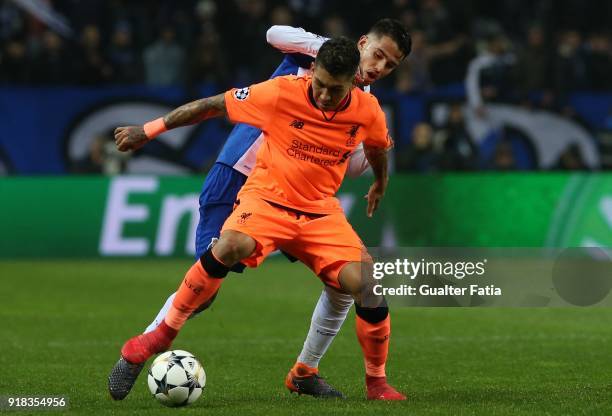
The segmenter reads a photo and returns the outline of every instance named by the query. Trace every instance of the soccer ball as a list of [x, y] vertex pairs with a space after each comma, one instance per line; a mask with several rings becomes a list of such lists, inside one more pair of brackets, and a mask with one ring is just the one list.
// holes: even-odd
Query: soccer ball
[[202, 393], [206, 380], [205, 372], [202, 366], [192, 353], [181, 350], [173, 350], [164, 353], [155, 358], [148, 372], [148, 385], [151, 392], [156, 399], [165, 406], [174, 407], [185, 406], [192, 403], [198, 399]]

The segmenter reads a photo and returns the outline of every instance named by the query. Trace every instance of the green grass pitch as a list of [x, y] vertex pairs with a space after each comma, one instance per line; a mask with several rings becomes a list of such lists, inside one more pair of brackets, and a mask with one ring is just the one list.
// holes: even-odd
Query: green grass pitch
[[228, 277], [214, 306], [198, 318], [187, 323], [173, 347], [193, 352], [202, 362], [209, 378], [203, 397], [191, 407], [180, 409], [163, 408], [149, 394], [143, 372], [132, 393], [122, 402], [112, 402], [106, 390], [106, 376], [117, 358], [122, 341], [144, 329], [170, 292], [175, 289], [190, 264], [189, 260], [55, 261], [0, 261], [1, 302], [0, 309], [0, 395], [67, 395], [71, 403], [67, 414], [226, 415], [322, 414], [381, 415], [513, 415], [612, 414], [612, 309], [396, 309], [392, 311], [393, 327], [388, 372], [391, 383], [410, 396], [408, 401], [400, 403], [367, 402], [364, 398], [363, 362], [354, 332], [354, 311], [320, 365], [321, 374], [349, 397], [343, 401], [322, 401], [288, 394], [282, 382], [300, 350], [322, 284], [301, 265], [293, 265], [279, 258], [270, 260], [257, 270], [249, 270], [241, 277]]

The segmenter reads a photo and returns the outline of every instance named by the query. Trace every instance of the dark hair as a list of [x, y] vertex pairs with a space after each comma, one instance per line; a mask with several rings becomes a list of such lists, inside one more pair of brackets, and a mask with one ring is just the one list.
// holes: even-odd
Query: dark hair
[[399, 49], [403, 54], [405, 59], [410, 54], [412, 46], [412, 42], [411, 37], [402, 24], [398, 20], [387, 18], [379, 20], [371, 27], [368, 33], [377, 35], [378, 36], [388, 36], [395, 42]]
[[354, 77], [360, 61], [360, 54], [355, 42], [345, 37], [335, 37], [323, 43], [318, 52], [315, 61], [315, 65], [321, 65], [332, 77], [345, 76], [349, 76]]

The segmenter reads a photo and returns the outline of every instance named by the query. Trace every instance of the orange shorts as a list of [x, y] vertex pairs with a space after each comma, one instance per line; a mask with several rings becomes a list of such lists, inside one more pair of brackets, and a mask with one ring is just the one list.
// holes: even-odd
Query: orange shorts
[[256, 241], [256, 250], [247, 258], [240, 261], [249, 267], [258, 267], [267, 256], [275, 250], [280, 249], [293, 256], [309, 267], [326, 284], [339, 289], [338, 274], [347, 262], [359, 262], [366, 258], [367, 252], [361, 240], [351, 226], [342, 212], [324, 215], [316, 214], [300, 214], [288, 208], [281, 207], [254, 196], [242, 198], [222, 227], [221, 233], [227, 230], [234, 230], [248, 235]]

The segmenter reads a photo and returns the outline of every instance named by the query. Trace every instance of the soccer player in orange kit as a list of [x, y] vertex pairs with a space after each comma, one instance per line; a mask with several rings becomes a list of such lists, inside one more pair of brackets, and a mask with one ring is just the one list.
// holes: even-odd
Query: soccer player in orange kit
[[234, 211], [224, 224], [220, 238], [188, 271], [163, 322], [154, 331], [133, 337], [124, 344], [120, 358], [109, 378], [110, 383], [121, 384], [123, 380], [132, 384], [125, 366], [141, 364], [154, 354], [168, 349], [182, 326], [194, 310], [216, 294], [225, 276], [238, 261], [255, 268], [273, 251], [281, 249], [305, 263], [325, 284], [352, 295], [356, 303], [357, 334], [365, 358], [367, 398], [377, 400], [404, 400], [405, 396], [387, 384], [385, 369], [390, 333], [390, 317], [384, 300], [367, 297], [371, 275], [361, 272], [372, 262], [361, 241], [346, 219], [335, 195], [346, 172], [346, 161], [356, 146], [363, 142], [366, 154], [376, 178], [368, 193], [368, 216], [372, 215], [384, 193], [388, 182], [386, 150], [392, 146], [382, 110], [374, 96], [352, 87], [360, 56], [355, 43], [345, 38], [335, 38], [324, 43], [317, 56], [312, 77], [283, 76], [246, 88], [233, 90], [181, 106], [163, 117], [141, 126], [118, 127], [114, 134], [120, 151], [136, 149], [166, 130], [199, 122], [209, 118], [227, 115], [231, 121], [250, 124], [263, 130], [264, 140], [257, 154], [256, 166], [238, 195]]

